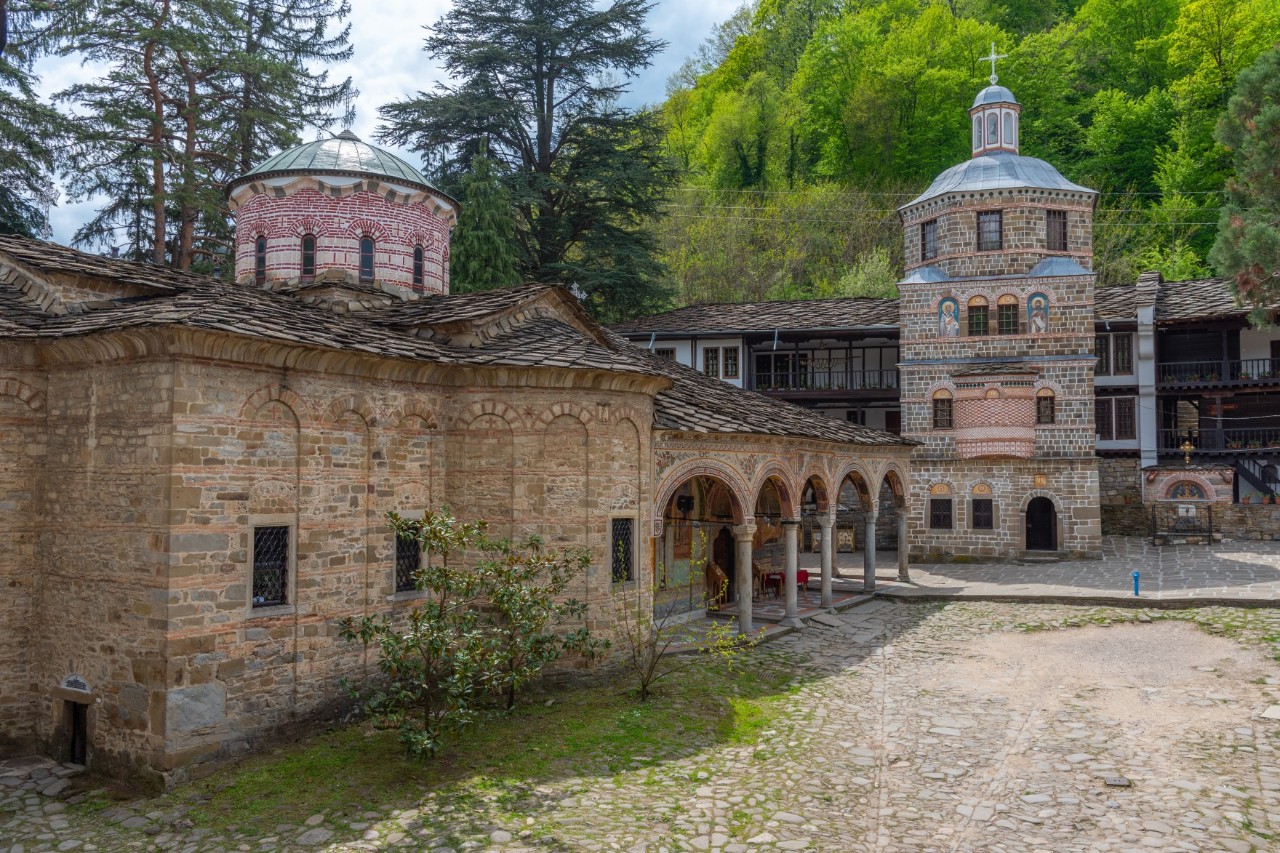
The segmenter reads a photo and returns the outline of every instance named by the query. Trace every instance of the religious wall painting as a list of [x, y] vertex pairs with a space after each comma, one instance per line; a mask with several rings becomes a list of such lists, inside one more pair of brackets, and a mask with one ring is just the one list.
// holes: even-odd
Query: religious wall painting
[[1047, 332], [1049, 316], [1049, 300], [1045, 294], [1037, 292], [1030, 295], [1027, 302], [1028, 318], [1028, 330], [1030, 334], [1042, 334]]
[[1167, 500], [1208, 500], [1204, 487], [1199, 484], [1189, 480], [1182, 480], [1174, 483], [1169, 487]]
[[941, 300], [939, 304], [939, 318], [938, 333], [940, 337], [954, 338], [959, 336], [960, 326], [958, 318], [958, 304], [955, 298], [948, 297]]

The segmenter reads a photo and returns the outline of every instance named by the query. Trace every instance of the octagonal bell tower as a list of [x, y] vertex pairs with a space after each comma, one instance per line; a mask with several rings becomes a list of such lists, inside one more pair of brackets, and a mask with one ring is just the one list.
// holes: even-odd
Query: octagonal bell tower
[[1048, 162], [1019, 154], [1021, 107], [1010, 90], [995, 83], [994, 66], [990, 85], [979, 92], [970, 109], [971, 158], [940, 174], [924, 192], [900, 209], [907, 272], [900, 284], [903, 434], [918, 441], [909, 518], [914, 556], [997, 558], [1019, 557], [1026, 553], [1098, 555], [1101, 531], [1094, 419], [1092, 217], [1097, 192], [1067, 180]]
[[449, 292], [449, 238], [458, 210], [457, 202], [433, 186], [417, 169], [390, 153], [363, 142], [348, 129], [330, 139], [304, 144], [276, 155], [234, 181], [227, 188], [230, 209], [236, 217], [235, 274], [238, 283], [276, 288], [327, 285], [379, 291], [405, 300]]

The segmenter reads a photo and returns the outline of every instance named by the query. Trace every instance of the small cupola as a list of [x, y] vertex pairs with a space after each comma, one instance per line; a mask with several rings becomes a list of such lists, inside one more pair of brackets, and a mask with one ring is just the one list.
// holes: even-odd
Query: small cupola
[[977, 157], [998, 152], [1018, 153], [1019, 115], [1021, 108], [1010, 89], [996, 84], [998, 79], [995, 73], [995, 62], [1006, 55], [997, 55], [993, 42], [991, 54], [982, 60], [991, 62], [990, 85], [977, 94], [970, 110], [972, 133], [972, 156]]

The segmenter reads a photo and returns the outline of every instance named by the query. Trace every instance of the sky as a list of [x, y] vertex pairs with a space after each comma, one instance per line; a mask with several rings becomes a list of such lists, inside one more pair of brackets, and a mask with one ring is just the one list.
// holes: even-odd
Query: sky
[[[349, 75], [360, 92], [353, 132], [371, 142], [377, 129], [377, 108], [382, 104], [431, 88], [443, 77], [442, 72], [422, 51], [423, 27], [433, 25], [452, 4], [446, 0], [351, 0], [351, 38], [355, 53], [349, 62], [331, 68], [331, 76], [340, 79]], [[648, 18], [652, 35], [668, 44], [651, 65], [630, 82], [630, 91], [622, 102], [630, 108], [662, 101], [667, 80], [695, 50], [717, 23], [727, 19], [744, 0], [656, 0]], [[73, 58], [46, 60], [36, 70], [42, 77], [40, 91], [47, 95], [94, 76], [94, 68], [82, 66]], [[51, 212], [54, 242], [68, 243], [77, 227], [91, 217], [96, 204], [92, 201], [70, 204], [63, 198]], [[395, 151], [411, 163], [421, 166], [420, 158], [414, 153]]]

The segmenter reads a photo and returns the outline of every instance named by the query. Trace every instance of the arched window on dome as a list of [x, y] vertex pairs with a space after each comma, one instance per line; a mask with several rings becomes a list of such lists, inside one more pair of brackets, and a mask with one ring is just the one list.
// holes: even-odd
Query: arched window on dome
[[1016, 147], [1014, 112], [1010, 111], [1005, 111], [1003, 115], [1003, 146], [1011, 148]]
[[953, 396], [949, 390], [941, 389], [933, 394], [932, 402], [933, 412], [933, 428], [939, 430], [951, 430], [954, 426], [954, 413]]
[[259, 283], [264, 283], [266, 279], [266, 262], [267, 240], [265, 235], [257, 235], [255, 242], [254, 269], [255, 281]]
[[987, 113], [987, 123], [986, 146], [995, 146], [999, 144], [999, 117], [997, 112], [993, 111]]
[[982, 119], [980, 115], [973, 116], [973, 134], [972, 147], [974, 151], [981, 149], [983, 144], [982, 139]]
[[967, 306], [968, 336], [985, 336], [989, 334], [989, 309], [988, 300], [981, 296], [975, 296], [970, 299]]
[[1036, 392], [1036, 425], [1051, 425], [1056, 422], [1055, 399], [1054, 393], [1051, 389], [1043, 388]]
[[424, 285], [424, 251], [421, 245], [414, 246], [413, 259], [412, 282], [414, 289], [421, 291]]
[[304, 234], [301, 240], [301, 279], [306, 280], [313, 279], [316, 273], [316, 237], [312, 234]]
[[374, 266], [375, 244], [373, 237], [367, 235], [361, 238], [360, 245], [360, 255], [359, 278], [363, 281], [372, 281], [374, 278]]

